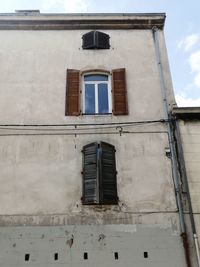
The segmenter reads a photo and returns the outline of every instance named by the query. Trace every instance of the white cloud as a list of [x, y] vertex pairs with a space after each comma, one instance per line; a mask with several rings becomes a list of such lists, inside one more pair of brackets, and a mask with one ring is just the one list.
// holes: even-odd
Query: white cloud
[[200, 34], [192, 34], [185, 37], [185, 38], [178, 43], [178, 48], [182, 49], [182, 47], [185, 52], [189, 51], [195, 47], [195, 45], [199, 43], [200, 39]]
[[198, 107], [196, 106], [200, 107], [200, 98], [195, 99], [189, 98], [183, 95], [176, 95], [176, 101], [178, 106], [181, 107], [190, 107], [194, 106]]
[[60, 10], [67, 13], [78, 13], [87, 12], [88, 8], [88, 0], [43, 0], [42, 7], [42, 8], [45, 12], [49, 12], [54, 9], [57, 10], [59, 9]]
[[194, 71], [200, 72], [200, 50], [199, 50], [195, 52], [190, 55], [189, 61], [192, 71], [196, 72]]
[[[195, 33], [187, 36], [182, 40], [178, 43], [178, 48], [183, 50], [183, 52], [188, 52], [187, 57], [187, 58], [189, 65], [191, 71], [188, 74], [188, 78], [192, 73], [193, 79], [192, 86], [200, 89], [200, 33]], [[182, 96], [178, 98], [180, 99], [182, 103], [184, 103], [186, 99], [189, 101], [188, 99]], [[185, 57], [184, 53], [183, 54]]]
[[195, 78], [194, 82], [196, 86], [200, 88], [200, 73], [198, 73], [195, 77]]
[[199, 50], [195, 52], [190, 55], [189, 62], [192, 72], [195, 74], [194, 80], [194, 84], [199, 88], [200, 88], [200, 50]]

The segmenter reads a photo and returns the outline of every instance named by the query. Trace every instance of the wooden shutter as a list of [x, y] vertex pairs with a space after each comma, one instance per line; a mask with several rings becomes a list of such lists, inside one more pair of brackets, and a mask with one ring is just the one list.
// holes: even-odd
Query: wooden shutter
[[100, 146], [100, 155], [101, 153], [100, 159], [99, 174], [100, 194], [100, 203], [103, 204], [117, 204], [118, 200], [117, 193], [116, 168], [115, 157], [115, 147], [107, 143], [101, 141]]
[[98, 174], [98, 163], [97, 156], [98, 144], [96, 143], [92, 143], [83, 147], [83, 195], [82, 200], [83, 204], [95, 204], [99, 203], [99, 195]]
[[109, 41], [110, 37], [109, 35], [102, 32], [96, 31], [96, 45], [98, 49], [109, 49], [110, 47], [110, 45]]
[[95, 31], [91, 31], [83, 35], [82, 40], [83, 38], [83, 43], [82, 48], [85, 49], [94, 49], [95, 47]]
[[127, 115], [128, 113], [127, 96], [125, 70], [124, 68], [122, 69], [116, 69], [112, 71], [112, 85], [113, 103], [113, 114], [116, 115]]
[[68, 69], [67, 68], [67, 72], [66, 95], [66, 115], [75, 116], [76, 116], [80, 114], [80, 99], [79, 95], [80, 89], [80, 73], [78, 70]]
[[109, 35], [102, 32], [96, 31], [92, 31], [83, 35], [82, 40], [83, 38], [83, 43], [82, 48], [85, 49], [109, 49], [110, 47], [109, 39], [110, 39]]

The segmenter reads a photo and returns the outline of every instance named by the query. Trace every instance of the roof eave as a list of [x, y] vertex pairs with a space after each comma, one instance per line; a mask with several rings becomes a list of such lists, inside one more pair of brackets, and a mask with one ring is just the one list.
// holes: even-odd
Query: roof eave
[[29, 13], [8, 13], [0, 14], [0, 30], [52, 30], [85, 29], [148, 29], [157, 28], [162, 30], [164, 26], [166, 16], [165, 13], [147, 13], [149, 14], [135, 13], [136, 14], [130, 13], [125, 14], [123, 13], [117, 13], [113, 14], [107, 13], [103, 14], [99, 13], [79, 14], [50, 14], [34, 13], [27, 12]]
[[172, 113], [176, 118], [184, 120], [200, 120], [200, 107], [174, 107], [172, 111]]

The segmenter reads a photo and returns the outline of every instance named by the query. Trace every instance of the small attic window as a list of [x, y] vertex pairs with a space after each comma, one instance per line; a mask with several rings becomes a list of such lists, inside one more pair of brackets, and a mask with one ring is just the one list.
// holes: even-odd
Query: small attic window
[[109, 41], [110, 37], [109, 35], [102, 32], [96, 31], [92, 31], [83, 35], [82, 40], [83, 38], [82, 48], [85, 49], [108, 49], [110, 48], [110, 44]]

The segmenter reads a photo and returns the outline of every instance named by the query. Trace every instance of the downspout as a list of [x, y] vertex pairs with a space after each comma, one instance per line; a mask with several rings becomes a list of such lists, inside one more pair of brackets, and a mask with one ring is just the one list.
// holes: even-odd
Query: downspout
[[183, 208], [181, 198], [181, 189], [179, 181], [179, 174], [177, 166], [175, 147], [171, 121], [171, 117], [168, 108], [168, 103], [167, 99], [165, 82], [164, 77], [161, 59], [159, 43], [158, 38], [158, 29], [155, 27], [153, 27], [152, 30], [155, 49], [156, 60], [157, 62], [160, 80], [160, 84], [162, 96], [164, 112], [164, 119], [168, 122], [166, 123], [167, 129], [171, 154], [172, 172], [172, 174], [174, 183], [176, 200], [177, 201], [178, 211], [180, 222], [181, 235], [183, 242], [185, 253], [186, 260], [187, 264], [188, 267], [191, 267], [191, 263], [188, 246], [188, 242], [184, 217]]
[[187, 199], [188, 203], [189, 213], [191, 225], [193, 236], [195, 247], [198, 264], [198, 267], [200, 267], [200, 258], [199, 247], [198, 238], [196, 230], [195, 222], [193, 214], [192, 204], [190, 194], [188, 182], [188, 179], [186, 169], [184, 156], [182, 144], [181, 139], [180, 128], [177, 119], [175, 119], [175, 123], [176, 137], [177, 146], [178, 154], [180, 158], [181, 163], [180, 170], [182, 174], [184, 186], [184, 188], [187, 194]]

